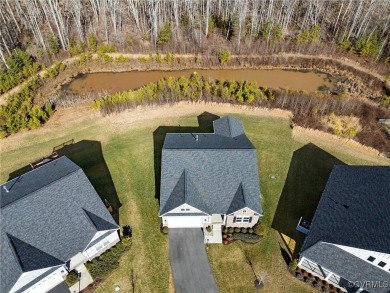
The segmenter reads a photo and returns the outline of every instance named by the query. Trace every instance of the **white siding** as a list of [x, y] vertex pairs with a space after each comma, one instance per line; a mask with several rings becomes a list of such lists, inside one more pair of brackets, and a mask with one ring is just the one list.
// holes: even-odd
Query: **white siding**
[[[334, 245], [343, 250], [371, 264], [371, 265], [375, 265], [376, 267], [381, 269], [389, 273], [390, 275], [390, 254], [387, 254], [373, 251], [360, 249], [352, 247], [345, 246], [339, 245], [334, 244]], [[375, 258], [376, 259], [372, 262], [366, 260], [371, 256]], [[379, 262], [383, 262], [387, 264], [383, 267], [378, 266]]]
[[169, 213], [204, 213], [204, 211], [202, 211], [193, 207], [192, 206], [187, 204], [184, 204], [168, 212]]
[[11, 293], [16, 291], [24, 286], [30, 282], [35, 279], [49, 270], [53, 268], [54, 267], [48, 267], [50, 268], [46, 268], [32, 271], [23, 273], [19, 278], [15, 284], [12, 288], [10, 292]]
[[[252, 227], [258, 222], [259, 216], [259, 215], [252, 210], [248, 208], [244, 208], [235, 212], [231, 215], [228, 215], [226, 221], [226, 226], [229, 227], [243, 227], [248, 228]], [[234, 217], [239, 217], [244, 218], [242, 217], [251, 218], [251, 222], [234, 222]]]
[[64, 267], [61, 267], [55, 271], [38, 282], [36, 283], [28, 289], [23, 292], [24, 293], [41, 293], [46, 292], [50, 290], [59, 284], [64, 281], [64, 276], [62, 272], [60, 271], [64, 270]]
[[90, 260], [98, 256], [108, 249], [120, 241], [119, 240], [118, 232], [119, 231], [115, 230], [105, 238], [93, 246], [84, 251], [83, 254]]
[[298, 266], [299, 267], [307, 271], [312, 273], [314, 275], [319, 277], [323, 280], [325, 280], [329, 283], [331, 283], [335, 286], [345, 291], [345, 289], [344, 289], [338, 285], [340, 280], [340, 276], [336, 275], [332, 272], [327, 269], [308, 259], [304, 257], [301, 257]]

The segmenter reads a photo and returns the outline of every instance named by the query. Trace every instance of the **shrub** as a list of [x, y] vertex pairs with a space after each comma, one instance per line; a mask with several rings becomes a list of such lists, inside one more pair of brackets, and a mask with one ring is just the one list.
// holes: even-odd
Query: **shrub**
[[241, 228], [237, 227], [235, 227], [234, 230], [235, 233], [239, 233], [241, 230]]
[[123, 238], [121, 241], [98, 257], [87, 263], [86, 266], [91, 275], [93, 279], [99, 278], [107, 275], [115, 269], [119, 267], [119, 260], [121, 255], [125, 252], [130, 249], [132, 241], [131, 238]]
[[126, 56], [122, 55], [121, 55], [116, 58], [114, 60], [115, 63], [126, 63], [130, 61], [130, 58]]
[[261, 239], [261, 237], [255, 234], [249, 234], [239, 233], [235, 233], [233, 238], [237, 240], [240, 240], [247, 243], [256, 243], [260, 241]]
[[92, 34], [89, 34], [88, 36], [87, 43], [88, 41], [88, 46], [90, 51], [95, 52], [97, 48], [97, 41], [96, 37]]
[[132, 237], [132, 230], [130, 226], [129, 225], [125, 225], [124, 227], [123, 225], [123, 233], [122, 231], [123, 237]]
[[293, 259], [289, 264], [289, 268], [292, 270], [296, 270], [297, 269], [298, 263], [297, 259]]
[[390, 95], [384, 95], [383, 97], [382, 95], [381, 102], [384, 106], [385, 105], [390, 105]]
[[60, 46], [58, 38], [52, 33], [49, 37], [49, 49], [50, 53], [55, 54], [57, 54], [59, 52]]
[[234, 232], [234, 228], [233, 227], [229, 227], [228, 229], [228, 233], [233, 233]]
[[261, 223], [257, 223], [254, 227], [253, 229], [255, 234], [259, 236], [264, 236], [266, 233], [266, 229], [265, 225]]
[[148, 63], [150, 60], [150, 58], [146, 57], [139, 57], [138, 59], [139, 63], [143, 64], [144, 63]]
[[66, 277], [66, 280], [65, 281], [69, 287], [73, 285], [78, 282], [78, 273], [77, 275], [76, 271], [72, 270]]
[[253, 234], [251, 233], [255, 233], [254, 232], [253, 228], [249, 228], [248, 231], [248, 233]]
[[172, 33], [171, 28], [169, 23], [166, 23], [161, 29], [158, 35], [157, 39], [157, 43], [158, 45], [162, 45], [169, 41], [172, 37]]
[[225, 49], [223, 49], [219, 54], [218, 58], [220, 63], [223, 65], [224, 64], [230, 61], [231, 57], [231, 55], [230, 51], [229, 51]]
[[207, 226], [206, 229], [207, 232], [211, 233], [212, 231], [212, 227], [211, 226]]
[[108, 63], [113, 62], [114, 58], [109, 55], [105, 53], [103, 53], [99, 51], [98, 54], [98, 59], [104, 61], [106, 63]]
[[223, 231], [223, 233], [227, 234], [228, 232], [228, 228], [226, 226]]
[[58, 76], [60, 72], [64, 71], [66, 67], [66, 65], [65, 64], [61, 62], [55, 61], [53, 65], [53, 66], [50, 67], [46, 69], [44, 76], [46, 78], [54, 78]]
[[99, 52], [102, 53], [111, 53], [116, 52], [116, 47], [114, 45], [110, 44], [104, 44], [99, 47]]
[[242, 233], [246, 234], [248, 230], [247, 228], [242, 228], [241, 231]]
[[164, 234], [168, 234], [169, 232], [169, 228], [165, 226], [162, 228], [162, 233]]

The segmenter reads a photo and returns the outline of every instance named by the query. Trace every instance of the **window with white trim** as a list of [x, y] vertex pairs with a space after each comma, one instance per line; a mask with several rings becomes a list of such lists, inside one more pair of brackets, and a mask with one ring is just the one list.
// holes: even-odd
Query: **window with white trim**
[[249, 216], [237, 216], [236, 215], [235, 220], [234, 222], [239, 223], [250, 223], [251, 221], [251, 217]]
[[108, 245], [109, 245], [110, 242], [109, 239], [103, 239], [103, 240], [96, 244], [95, 247], [96, 251], [100, 251], [104, 247]]
[[103, 247], [103, 246], [100, 242], [96, 244], [95, 247], [96, 251], [100, 251]]

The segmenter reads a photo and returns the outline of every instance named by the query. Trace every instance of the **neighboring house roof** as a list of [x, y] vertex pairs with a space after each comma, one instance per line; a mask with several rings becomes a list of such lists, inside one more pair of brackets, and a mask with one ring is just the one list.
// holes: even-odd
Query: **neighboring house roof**
[[257, 213], [262, 214], [256, 149], [244, 133], [242, 123], [238, 120], [231, 117], [225, 117], [214, 121], [214, 133], [204, 134], [167, 134], [164, 143], [162, 151], [161, 172], [160, 213], [162, 215], [185, 203], [190, 205], [208, 214], [218, 213], [222, 214], [234, 212], [233, 208], [248, 207]]
[[[371, 284], [383, 284], [384, 280], [389, 280], [389, 273], [356, 257], [340, 248], [332, 244], [322, 242], [318, 242], [313, 245], [301, 253], [301, 255], [319, 264], [324, 268], [329, 270], [354, 284], [361, 284], [362, 287], [366, 283], [368, 287]], [[384, 286], [370, 287], [366, 289], [373, 293], [388, 293], [390, 289]], [[347, 284], [343, 285], [348, 288]]]
[[0, 277], [1, 281], [0, 292], [8, 292], [13, 286], [23, 272], [55, 266], [62, 265], [70, 258], [83, 251], [95, 234], [99, 231], [111, 229], [118, 229], [118, 227], [81, 168], [65, 157], [60, 158], [5, 183], [0, 186], [1, 226], [1, 243], [0, 266], [8, 268], [1, 270]]
[[310, 231], [306, 238], [301, 250], [301, 253], [318, 242], [326, 242], [389, 254], [390, 252], [390, 243], [389, 239], [390, 231], [390, 215], [389, 211], [390, 201], [390, 167], [382, 166], [335, 166], [331, 173], [322, 195], [310, 227]]

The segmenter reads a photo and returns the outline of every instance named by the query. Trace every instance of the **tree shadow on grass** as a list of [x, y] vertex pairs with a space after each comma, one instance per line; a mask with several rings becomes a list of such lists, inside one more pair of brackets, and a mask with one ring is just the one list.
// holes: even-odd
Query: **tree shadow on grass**
[[[55, 147], [55, 151], [61, 156], [65, 155], [75, 163], [82, 168], [91, 183], [103, 201], [106, 199], [111, 205], [113, 209], [112, 215], [115, 221], [119, 224], [119, 209], [121, 206], [110, 172], [103, 156], [101, 143], [99, 141], [83, 140], [73, 144], [65, 145], [60, 148]], [[13, 172], [9, 176], [9, 180], [32, 170], [29, 164]]]
[[153, 132], [154, 152], [154, 163], [155, 185], [155, 197], [159, 202], [160, 196], [161, 170], [161, 162], [162, 150], [166, 134], [169, 133], [213, 133], [213, 122], [221, 117], [208, 112], [204, 112], [198, 116], [198, 127], [192, 127], [172, 126], [160, 126]]
[[[289, 252], [292, 259], [299, 256], [299, 252], [305, 238], [305, 235], [296, 230], [296, 226], [301, 216], [305, 219], [311, 221], [313, 217], [324, 188], [334, 165], [345, 165], [345, 163], [313, 144], [310, 143], [295, 151], [293, 154], [285, 184], [272, 222], [272, 228], [276, 229], [281, 235], [282, 240], [286, 242], [284, 235], [295, 241], [295, 248], [289, 250]], [[292, 246], [285, 242], [287, 248]]]

